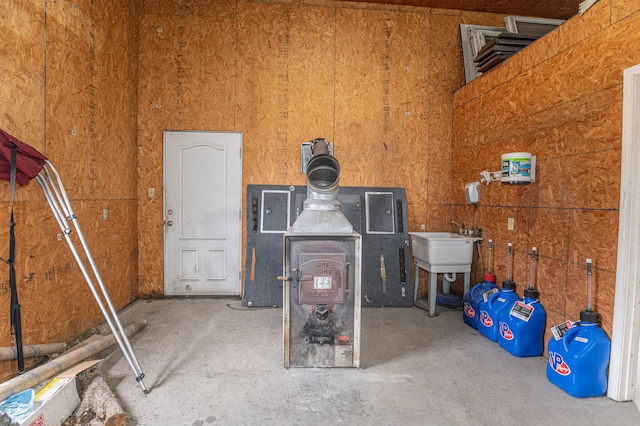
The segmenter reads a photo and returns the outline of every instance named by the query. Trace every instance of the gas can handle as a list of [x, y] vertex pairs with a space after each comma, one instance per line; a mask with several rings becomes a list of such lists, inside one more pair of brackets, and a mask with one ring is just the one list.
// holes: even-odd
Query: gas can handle
[[568, 330], [562, 338], [562, 343], [565, 350], [566, 351], [570, 350], [567, 346], [567, 343], [570, 338], [579, 331], [578, 328], [579, 327], [576, 323], [576, 325]]

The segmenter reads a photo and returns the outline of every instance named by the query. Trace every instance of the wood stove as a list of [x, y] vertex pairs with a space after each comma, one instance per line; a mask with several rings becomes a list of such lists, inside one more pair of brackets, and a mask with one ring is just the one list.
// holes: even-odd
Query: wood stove
[[361, 237], [340, 210], [340, 204], [337, 200], [339, 173], [339, 165], [336, 159], [328, 153], [328, 144], [323, 138], [312, 141], [312, 155], [307, 167], [308, 189], [304, 209], [295, 222], [284, 235], [283, 288], [284, 366], [288, 367], [360, 367]]

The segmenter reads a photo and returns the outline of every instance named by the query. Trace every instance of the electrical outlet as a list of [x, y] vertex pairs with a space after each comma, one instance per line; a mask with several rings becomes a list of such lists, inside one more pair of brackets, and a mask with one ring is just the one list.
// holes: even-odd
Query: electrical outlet
[[421, 230], [425, 230], [426, 228], [425, 224], [421, 224]]
[[508, 230], [514, 230], [514, 227], [515, 223], [514, 218], [508, 218]]
[[107, 221], [109, 216], [109, 212], [107, 208], [103, 209], [103, 220], [106, 221]]

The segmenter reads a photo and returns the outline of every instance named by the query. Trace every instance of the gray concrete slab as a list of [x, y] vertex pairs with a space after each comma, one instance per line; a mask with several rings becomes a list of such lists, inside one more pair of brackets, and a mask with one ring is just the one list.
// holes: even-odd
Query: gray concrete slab
[[190, 298], [137, 301], [119, 315], [124, 325], [139, 319], [149, 320], [149, 326], [131, 339], [134, 351], [146, 375], [144, 382], [151, 392], [144, 397], [120, 351], [113, 351], [101, 365], [101, 371], [135, 425], [305, 425], [310, 424], [383, 425], [505, 425], [524, 424], [599, 425], [640, 425], [640, 413], [634, 402], [618, 403], [605, 397], [582, 399], [573, 398], [549, 382], [545, 374], [546, 358], [516, 358], [463, 323], [461, 311], [445, 310], [434, 319], [419, 308], [368, 308], [363, 310], [361, 369], [284, 369], [282, 357], [282, 309], [243, 308], [238, 299]]

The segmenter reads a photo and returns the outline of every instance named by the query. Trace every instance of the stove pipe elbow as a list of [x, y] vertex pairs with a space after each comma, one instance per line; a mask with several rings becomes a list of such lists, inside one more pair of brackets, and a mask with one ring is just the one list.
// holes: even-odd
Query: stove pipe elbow
[[329, 153], [329, 143], [324, 139], [316, 139], [312, 142], [311, 151], [311, 157], [307, 164], [307, 199], [305, 202], [305, 209], [318, 210], [339, 210], [339, 204], [337, 200], [340, 172], [340, 165], [337, 159]]
[[340, 167], [338, 160], [329, 153], [329, 145], [325, 139], [316, 139], [312, 142], [311, 151], [311, 157], [307, 164], [307, 181], [308, 189], [315, 192], [325, 193], [337, 189], [339, 181]]
[[307, 163], [307, 197], [304, 203], [304, 209], [292, 226], [290, 232], [307, 233], [349, 233], [353, 232], [353, 226], [343, 214], [338, 200], [340, 168], [338, 160], [329, 153], [329, 143], [324, 139], [314, 139], [311, 146], [311, 157]]

